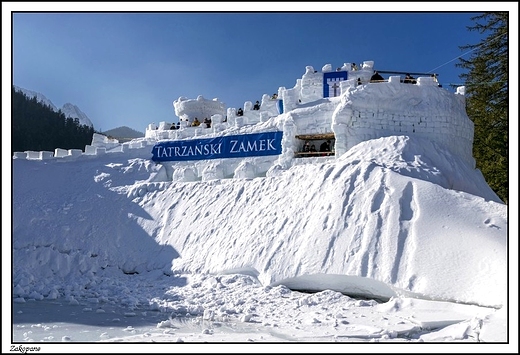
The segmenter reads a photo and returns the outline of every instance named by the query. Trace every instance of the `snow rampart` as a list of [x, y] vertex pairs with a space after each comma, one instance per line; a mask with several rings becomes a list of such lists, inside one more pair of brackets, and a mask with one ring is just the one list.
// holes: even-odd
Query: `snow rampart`
[[151, 148], [156, 142], [155, 140], [145, 139], [138, 139], [123, 143], [119, 143], [117, 139], [109, 138], [98, 133], [94, 133], [91, 145], [86, 145], [84, 150], [78, 149], [69, 149], [55, 148], [54, 152], [48, 151], [36, 151], [14, 152], [13, 159], [42, 160], [56, 159], [60, 161], [68, 161], [83, 157], [93, 158], [105, 155], [107, 153], [125, 153], [132, 154], [136, 157], [149, 157]]

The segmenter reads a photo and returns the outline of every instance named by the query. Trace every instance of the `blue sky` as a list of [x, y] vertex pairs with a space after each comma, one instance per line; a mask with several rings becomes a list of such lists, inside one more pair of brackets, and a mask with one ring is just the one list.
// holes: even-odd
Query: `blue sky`
[[[12, 84], [42, 93], [58, 107], [68, 102], [75, 104], [90, 118], [97, 130], [106, 130], [126, 125], [142, 132], [150, 122], [177, 122], [172, 103], [181, 96], [194, 99], [199, 95], [209, 99], [217, 98], [230, 107], [243, 107], [244, 102], [261, 100], [262, 95], [275, 93], [281, 86], [292, 89], [309, 64], [317, 70], [330, 63], [335, 68], [346, 62], [375, 61], [375, 69], [411, 72], [437, 72], [444, 87], [451, 83], [460, 83], [461, 69], [455, 67], [459, 56], [470, 57], [459, 46], [479, 43], [481, 35], [466, 28], [475, 23], [470, 19], [479, 12], [339, 12], [319, 3], [314, 3], [314, 10], [327, 12], [256, 12], [284, 3], [264, 3], [263, 7], [240, 13], [218, 12], [145, 12], [106, 13], [104, 8], [80, 8], [81, 13], [17, 12], [27, 10], [20, 6], [12, 12]], [[467, 4], [462, 8], [477, 11], [485, 4]], [[427, 6], [428, 10], [447, 11], [447, 3], [442, 5], [445, 9]], [[377, 10], [378, 4], [374, 4], [366, 10]], [[190, 11], [202, 11], [192, 4]], [[334, 7], [346, 7], [344, 3], [336, 3]]]

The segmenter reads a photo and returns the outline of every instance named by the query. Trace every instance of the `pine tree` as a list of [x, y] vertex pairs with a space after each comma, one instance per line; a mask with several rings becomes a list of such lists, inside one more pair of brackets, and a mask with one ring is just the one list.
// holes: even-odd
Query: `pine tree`
[[508, 50], [508, 22], [509, 14], [505, 12], [487, 12], [471, 18], [476, 24], [467, 28], [471, 31], [476, 31], [487, 36], [479, 43], [459, 47], [463, 50], [469, 49], [473, 51], [470, 58], [466, 60], [462, 59], [455, 65], [470, 71], [459, 76], [466, 82], [467, 108], [467, 114], [473, 122], [475, 130], [474, 134], [473, 155], [476, 160], [476, 165], [481, 171], [489, 185], [507, 205], [508, 199]]

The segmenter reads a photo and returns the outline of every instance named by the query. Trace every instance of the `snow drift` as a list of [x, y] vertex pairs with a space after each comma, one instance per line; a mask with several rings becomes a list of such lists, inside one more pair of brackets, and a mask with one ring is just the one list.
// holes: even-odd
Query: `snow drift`
[[[263, 177], [185, 182], [157, 182], [164, 169], [145, 158], [131, 158], [126, 154], [111, 154], [64, 163], [58, 160], [45, 161], [13, 160], [13, 284], [15, 297], [59, 297], [65, 294], [80, 293], [94, 284], [100, 285], [103, 277], [120, 274], [230, 273], [237, 272], [254, 275], [265, 285], [287, 284], [294, 288], [311, 290], [330, 289], [353, 294], [385, 298], [401, 294], [424, 298], [499, 307], [505, 303], [507, 279], [507, 206], [499, 202], [478, 171], [465, 166], [439, 146], [433, 154], [430, 142], [407, 136], [393, 136], [360, 143], [338, 159], [322, 163], [297, 165], [285, 170], [274, 167]], [[323, 274], [343, 277], [318, 278]], [[472, 189], [479, 189], [479, 196], [470, 193]]]

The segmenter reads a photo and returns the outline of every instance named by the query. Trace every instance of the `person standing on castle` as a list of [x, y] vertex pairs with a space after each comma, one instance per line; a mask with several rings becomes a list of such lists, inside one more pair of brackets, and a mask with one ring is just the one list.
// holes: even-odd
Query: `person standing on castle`
[[357, 71], [358, 69], [357, 65], [355, 64], [357, 63], [352, 63], [352, 69], [353, 71]]
[[374, 75], [371, 77], [370, 82], [383, 82], [385, 79], [376, 71], [374, 71]]
[[431, 74], [431, 76], [433, 80], [437, 85], [438, 87], [442, 87], [442, 86], [438, 81], [437, 76], [435, 74]]
[[237, 112], [237, 116], [243, 116], [243, 112], [242, 108], [239, 108]]
[[415, 78], [408, 73], [407, 73], [404, 80], [404, 83], [412, 84], [416, 84], [416, 82]]
[[260, 104], [258, 100], [257, 100], [253, 108], [253, 110], [260, 110]]
[[199, 122], [198, 118], [195, 117], [194, 121], [192, 122], [191, 126], [196, 127], [200, 125], [200, 120]]

